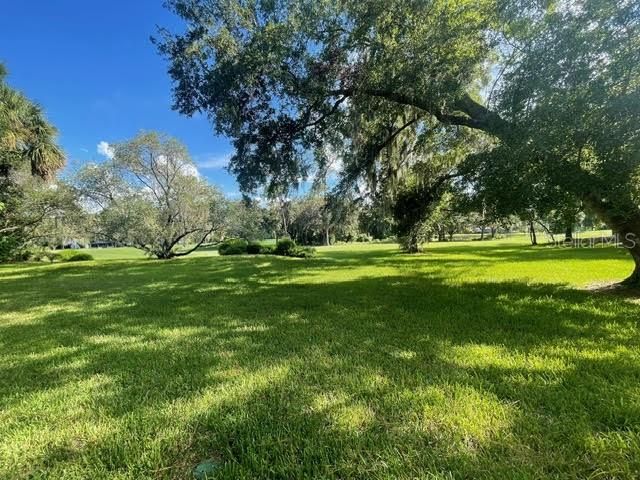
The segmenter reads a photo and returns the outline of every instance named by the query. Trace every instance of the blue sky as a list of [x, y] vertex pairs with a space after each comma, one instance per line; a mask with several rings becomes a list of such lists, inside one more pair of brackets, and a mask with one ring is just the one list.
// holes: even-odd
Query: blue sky
[[171, 110], [171, 83], [166, 70], [166, 61], [158, 55], [149, 39], [159, 24], [178, 32], [181, 28], [180, 20], [162, 6], [162, 0], [112, 0], [101, 2], [89, 0], [26, 0], [2, 2], [0, 20], [0, 59], [9, 70], [9, 83], [43, 106], [49, 119], [60, 131], [60, 142], [67, 154], [69, 170], [87, 161], [98, 161], [104, 158], [98, 151], [99, 142], [112, 143], [130, 138], [141, 130], [157, 130], [176, 137], [186, 144], [201, 173], [231, 196], [238, 191], [235, 179], [222, 168], [232, 149], [228, 140], [215, 135], [207, 119], [184, 117]]

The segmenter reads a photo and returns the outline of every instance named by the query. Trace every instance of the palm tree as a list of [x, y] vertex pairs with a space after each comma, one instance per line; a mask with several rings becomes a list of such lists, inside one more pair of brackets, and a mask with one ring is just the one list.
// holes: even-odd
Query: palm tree
[[32, 102], [19, 92], [5, 84], [6, 70], [0, 63], [0, 175], [7, 177], [12, 170], [29, 166], [32, 175], [40, 177], [46, 180], [51, 179], [58, 170], [64, 166], [64, 154], [56, 142], [57, 131], [46, 119], [41, 108]]

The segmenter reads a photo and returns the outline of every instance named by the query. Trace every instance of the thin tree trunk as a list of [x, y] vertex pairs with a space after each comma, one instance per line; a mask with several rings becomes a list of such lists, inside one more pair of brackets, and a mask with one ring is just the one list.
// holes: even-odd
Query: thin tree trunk
[[531, 219], [529, 222], [529, 233], [532, 247], [537, 245], [537, 237], [533, 221]]

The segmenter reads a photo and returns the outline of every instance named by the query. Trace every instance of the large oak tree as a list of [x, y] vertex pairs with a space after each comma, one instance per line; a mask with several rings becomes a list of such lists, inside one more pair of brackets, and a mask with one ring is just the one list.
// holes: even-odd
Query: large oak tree
[[[230, 165], [244, 190], [295, 183], [323, 158], [328, 145], [340, 144], [345, 157], [367, 144], [370, 158], [401, 131], [411, 127], [418, 135], [439, 128], [464, 128], [480, 131], [487, 139], [483, 162], [523, 162], [541, 172], [547, 184], [577, 198], [602, 217], [623, 239], [637, 266], [627, 282], [640, 284], [640, 218], [638, 185], [640, 141], [640, 6], [635, 0], [381, 0], [376, 2], [305, 0], [170, 0], [167, 5], [187, 22], [186, 32], [175, 34], [163, 30], [157, 41], [161, 52], [170, 60], [170, 74], [175, 82], [175, 107], [184, 114], [205, 113], [212, 118], [217, 131], [233, 138], [236, 151]], [[395, 128], [365, 131], [368, 138], [363, 141], [353, 127], [361, 116], [391, 119]]]

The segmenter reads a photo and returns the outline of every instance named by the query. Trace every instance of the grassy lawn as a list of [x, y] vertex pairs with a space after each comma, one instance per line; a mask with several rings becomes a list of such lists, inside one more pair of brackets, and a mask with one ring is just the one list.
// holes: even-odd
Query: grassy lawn
[[213, 458], [219, 465], [215, 478], [234, 479], [410, 479], [639, 478], [640, 470], [640, 305], [621, 298], [583, 290], [586, 284], [623, 278], [632, 268], [624, 252], [615, 248], [575, 249], [532, 248], [516, 240], [433, 244], [424, 255], [404, 256], [392, 245], [337, 246], [319, 250], [319, 258], [306, 260], [271, 257], [220, 257], [211, 252], [164, 262], [146, 260], [136, 252], [104, 249], [89, 263], [0, 266], [0, 478], [101, 479], [190, 478], [190, 470], [202, 460]]

